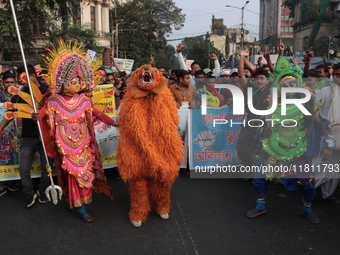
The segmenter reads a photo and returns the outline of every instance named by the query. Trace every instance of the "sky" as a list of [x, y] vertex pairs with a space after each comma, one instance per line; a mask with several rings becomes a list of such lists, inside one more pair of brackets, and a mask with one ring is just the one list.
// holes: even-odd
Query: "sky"
[[[211, 32], [212, 16], [214, 14], [216, 19], [224, 18], [224, 24], [229, 28], [241, 28], [241, 22], [242, 10], [224, 6], [229, 5], [242, 8], [246, 2], [246, 0], [234, 1], [236, 0], [174, 0], [176, 6], [182, 9], [182, 14], [186, 14], [186, 19], [184, 26], [181, 30], [173, 30], [173, 33], [167, 37], [168, 43], [174, 46], [181, 42], [181, 38], [202, 35], [207, 33], [205, 32]], [[258, 39], [259, 29], [259, 0], [249, 0], [249, 2], [245, 8], [244, 15], [244, 28], [248, 30], [250, 34]], [[171, 41], [178, 38], [179, 40]]]

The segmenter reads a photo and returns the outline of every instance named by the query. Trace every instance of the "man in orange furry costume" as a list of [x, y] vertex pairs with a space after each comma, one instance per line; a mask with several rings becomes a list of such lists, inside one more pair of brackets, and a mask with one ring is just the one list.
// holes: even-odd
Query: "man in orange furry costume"
[[167, 79], [155, 68], [153, 68], [149, 65], [144, 65], [132, 73], [132, 77], [127, 80], [127, 91], [124, 97], [119, 114], [119, 127], [120, 137], [117, 150], [118, 167], [120, 174], [124, 181], [129, 181], [129, 185], [131, 201], [131, 207], [129, 215], [130, 219], [134, 227], [139, 227], [146, 222], [150, 208], [149, 193], [152, 198], [152, 206], [162, 219], [168, 219], [170, 206], [170, 188], [176, 177], [178, 176], [180, 163], [183, 159], [184, 149], [182, 141], [178, 133], [179, 116], [174, 99], [171, 93], [167, 87]]

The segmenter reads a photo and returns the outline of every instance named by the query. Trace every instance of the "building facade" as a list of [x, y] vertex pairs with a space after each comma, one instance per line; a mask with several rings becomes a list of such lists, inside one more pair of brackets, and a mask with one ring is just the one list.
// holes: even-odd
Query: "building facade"
[[[218, 49], [223, 56], [226, 57], [229, 55], [235, 54], [241, 45], [241, 41], [242, 29], [236, 28], [227, 28], [223, 23], [223, 19], [217, 19], [213, 18], [212, 28], [212, 32], [209, 36], [209, 40], [214, 43], [214, 47]], [[244, 44], [252, 44], [256, 43], [256, 38], [251, 36], [248, 30], [244, 30]]]
[[[223, 23], [223, 19], [215, 19], [213, 16], [212, 23], [212, 31], [208, 38], [212, 42], [214, 43], [214, 47], [219, 50], [225, 59], [233, 62], [233, 60], [238, 58], [237, 52], [241, 44], [242, 29], [236, 28], [227, 28]], [[250, 48], [251, 54], [255, 54], [258, 50], [256, 44], [256, 38], [251, 36], [248, 30], [244, 30], [244, 45], [248, 48]]]
[[326, 36], [327, 37], [331, 36], [335, 34], [339, 34], [340, 31], [336, 30], [336, 28], [332, 27], [331, 23], [325, 22], [323, 18], [326, 13], [340, 12], [340, 0], [317, 0], [318, 5], [320, 5], [320, 11], [319, 15], [315, 17], [311, 17], [308, 13], [304, 13], [302, 8], [303, 4], [311, 4], [304, 0], [297, 0], [295, 7], [295, 13], [294, 18], [295, 22], [294, 29], [294, 51], [304, 52], [310, 48], [318, 38]]
[[278, 46], [279, 40], [281, 39], [283, 43], [287, 46], [291, 47], [293, 44], [293, 32], [294, 18], [289, 18], [290, 10], [282, 6], [285, 0], [260, 0], [260, 19], [259, 24], [260, 28], [259, 35], [260, 42], [264, 44], [270, 44], [274, 46]]
[[74, 23], [79, 23], [82, 25], [91, 25], [91, 28], [96, 31], [100, 38], [98, 43], [100, 47], [109, 48], [111, 47], [111, 42], [112, 38], [106, 35], [110, 33], [109, 20], [110, 20], [109, 13], [109, 9], [114, 7], [111, 1], [99, 0], [97, 1], [84, 1], [80, 3], [81, 6], [81, 10], [77, 17], [74, 19]]

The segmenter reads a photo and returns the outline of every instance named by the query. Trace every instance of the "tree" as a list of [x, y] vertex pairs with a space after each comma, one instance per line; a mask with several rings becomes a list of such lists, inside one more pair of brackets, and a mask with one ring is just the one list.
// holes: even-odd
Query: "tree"
[[175, 55], [176, 51], [174, 47], [173, 46], [168, 44], [163, 48], [159, 48], [158, 51], [153, 54], [154, 57], [155, 55], [155, 66], [158, 68], [162, 67], [166, 70], [172, 69], [176, 69], [180, 68], [179, 61], [178, 63], [178, 59]]
[[[98, 46], [98, 41], [99, 37], [95, 31], [91, 29], [90, 25], [71, 24], [67, 21], [58, 26], [52, 26], [48, 35], [47, 38], [48, 41], [54, 43], [56, 46], [58, 38], [63, 38], [66, 42], [70, 38], [72, 38], [73, 44], [76, 40], [80, 43], [87, 49], [90, 49], [94, 51], [101, 52], [103, 49]], [[37, 58], [40, 65], [42, 66], [46, 65], [39, 55]], [[47, 54], [46, 50], [41, 49], [39, 53]], [[45, 46], [49, 48], [52, 45], [49, 44]]]
[[119, 29], [124, 29], [119, 35], [119, 49], [126, 52], [127, 58], [135, 59], [135, 68], [148, 62], [151, 54], [155, 57], [154, 65], [158, 66], [161, 64], [165, 69], [170, 68], [170, 63], [165, 62], [165, 57], [169, 57], [167, 54], [173, 50], [169, 47], [166, 48], [167, 43], [166, 36], [171, 33], [173, 29], [178, 30], [182, 28], [185, 20], [185, 15], [181, 14], [181, 9], [177, 7], [172, 0], [133, 0], [122, 5], [117, 3], [116, 11], [117, 19], [110, 24], [114, 25], [117, 21], [119, 24]]
[[304, 1], [302, 5], [301, 6], [302, 21], [308, 21], [318, 19], [318, 18], [320, 15], [320, 1], [318, 0], [307, 0], [309, 1]]
[[[51, 20], [47, 11], [44, 7], [45, 5], [45, 1], [26, 1], [14, 0], [14, 5], [22, 39], [22, 42], [25, 49], [32, 48], [35, 41], [33, 34], [34, 34], [34, 25], [37, 25], [37, 23], [43, 24], [41, 28], [46, 29], [45, 24], [48, 24], [50, 20]], [[3, 57], [4, 53], [7, 53], [6, 56], [11, 58], [7, 60], [14, 60], [15, 56], [20, 52], [18, 41], [13, 18], [12, 12], [8, 1], [2, 1], [4, 8], [0, 9], [0, 35], [1, 33], [0, 42], [1, 47], [0, 52], [0, 61]]]
[[200, 64], [202, 69], [206, 67], [208, 67], [208, 63], [210, 62], [210, 66], [213, 66], [213, 62], [210, 58], [210, 54], [214, 54], [218, 55], [219, 53], [218, 49], [215, 48], [213, 42], [212, 42], [208, 39], [203, 38], [203, 36], [198, 36], [200, 37], [196, 37], [186, 38], [184, 40], [184, 46], [182, 52], [183, 56], [187, 59], [189, 59], [194, 60]]
[[[314, 51], [314, 55], [316, 56], [320, 56], [320, 57], [324, 55], [328, 55], [328, 50], [330, 39], [328, 36], [324, 36], [322, 37], [321, 37], [316, 40], [315, 41], [312, 50]], [[333, 36], [331, 42], [331, 48], [329, 49], [333, 49], [336, 52], [340, 50], [340, 40]]]
[[[14, 5], [21, 36], [23, 45], [26, 50], [33, 48], [36, 41], [36, 35], [40, 36], [49, 31], [55, 21], [62, 20], [67, 21], [71, 19], [78, 10], [80, 10], [80, 2], [77, 0], [41, 0], [37, 1], [13, 0]], [[8, 0], [1, 0], [5, 8], [0, 8], [0, 43], [1, 47], [0, 52], [0, 60], [2, 60], [5, 53], [6, 60], [14, 60], [21, 57], [20, 50], [17, 37], [12, 13], [9, 2]]]
[[[76, 0], [45, 0], [48, 8], [52, 13], [52, 10], [55, 16], [55, 19], [61, 19], [61, 21], [64, 25], [68, 23], [71, 19], [76, 16], [78, 11], [80, 11], [80, 2], [82, 1]], [[105, 3], [108, 0], [104, 0]]]

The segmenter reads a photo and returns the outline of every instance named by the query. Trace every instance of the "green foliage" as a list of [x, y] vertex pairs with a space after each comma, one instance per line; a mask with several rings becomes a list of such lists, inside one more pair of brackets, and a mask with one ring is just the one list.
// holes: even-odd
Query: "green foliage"
[[50, 32], [48, 38], [48, 40], [52, 42], [56, 42], [58, 37], [60, 37], [66, 40], [70, 38], [74, 40], [76, 39], [83, 44], [85, 48], [90, 49], [97, 52], [103, 49], [98, 47], [97, 39], [98, 41], [99, 37], [95, 31], [91, 29], [90, 25], [71, 24], [68, 22], [63, 22], [61, 26], [53, 26], [53, 28]]
[[[39, 34], [41, 35], [45, 32], [49, 31], [53, 23], [57, 20], [62, 20], [66, 21], [73, 17], [73, 16], [80, 8], [80, 4], [79, 0], [41, 0], [37, 1], [17, 0], [13, 0], [22, 41], [25, 51], [32, 48], [36, 40], [36, 35], [33, 33], [38, 29], [36, 29], [39, 25]], [[0, 43], [1, 47], [0, 52], [0, 61], [3, 56], [7, 58], [4, 60], [20, 60], [21, 58], [18, 40], [17, 37], [12, 13], [9, 2], [6, 0], [1, 0], [5, 7], [0, 9]]]
[[320, 15], [320, 4], [319, 0], [310, 0], [306, 1], [306, 0], [302, 3], [301, 7], [302, 19], [302, 21], [307, 21], [317, 19]]
[[[194, 37], [192, 38], [185, 38], [184, 41], [184, 46], [182, 52], [183, 56], [187, 59], [194, 60], [200, 64], [202, 69], [206, 67], [208, 67], [208, 63], [210, 60], [210, 66], [213, 67], [213, 60], [211, 60], [209, 54], [214, 54], [218, 55], [219, 53], [218, 49], [215, 48], [213, 42], [209, 42], [211, 41], [202, 37]], [[210, 51], [209, 48], [209, 44], [210, 46]]]
[[[67, 21], [61, 24], [61, 26], [57, 26], [53, 25], [48, 35], [47, 40], [57, 45], [57, 38], [63, 38], [66, 42], [70, 38], [72, 38], [73, 44], [76, 40], [79, 42], [87, 49], [90, 49], [99, 53], [100, 53], [104, 50], [98, 46], [98, 42], [99, 37], [95, 31], [91, 29], [90, 25], [71, 24]], [[44, 66], [45, 64], [39, 55], [37, 58], [40, 65]], [[46, 53], [45, 50], [42, 50], [38, 53]], [[50, 44], [45, 46], [50, 48]]]
[[[42, 25], [42, 30], [46, 29], [48, 24], [51, 20], [47, 11], [44, 7], [46, 3], [44, 0], [40, 1], [27, 1], [13, 0], [14, 5], [23, 45], [25, 49], [32, 48], [35, 39], [32, 35], [33, 31], [33, 26], [34, 20], [38, 18]], [[0, 9], [0, 35], [1, 33], [0, 42], [1, 47], [0, 60], [3, 54], [11, 59], [8, 60], [15, 60], [17, 56], [21, 56], [18, 54], [20, 51], [15, 26], [12, 13], [9, 2], [5, 1], [5, 7]]]
[[334, 12], [326, 11], [324, 15], [323, 22], [331, 24], [330, 27], [332, 27], [332, 31], [339, 31], [340, 29], [340, 14], [336, 12]]
[[[315, 41], [312, 49], [314, 52], [315, 56], [319, 56], [320, 57], [324, 55], [322, 54], [328, 54], [328, 50], [330, 39], [329, 37], [324, 36], [322, 37], [321, 37], [316, 40]], [[340, 40], [332, 36], [331, 45], [330, 49], [332, 49], [336, 52], [340, 50]]]
[[158, 51], [152, 56], [156, 56], [154, 66], [158, 68], [163, 67], [164, 67], [166, 71], [170, 69], [177, 69], [180, 67], [179, 64], [178, 59], [175, 55], [176, 51], [174, 47], [173, 46], [168, 44], [163, 48], [158, 49]]
[[76, 0], [47, 0], [43, 1], [46, 2], [46, 6], [49, 10], [55, 14], [55, 19], [61, 19], [61, 20], [65, 25], [65, 22], [69, 21], [74, 17], [75, 17], [78, 11], [80, 11], [80, 2], [82, 1]]
[[114, 28], [115, 22], [119, 22], [119, 29], [125, 29], [125, 32], [119, 32], [119, 51], [125, 51], [127, 57], [136, 60], [134, 65], [136, 68], [148, 62], [150, 58], [150, 53], [155, 57], [154, 64], [156, 67], [161, 66], [167, 69], [171, 68], [171, 65], [175, 64], [171, 59], [170, 52], [174, 54], [174, 49], [168, 46], [167, 47], [166, 36], [171, 33], [173, 29], [178, 30], [182, 28], [185, 20], [185, 15], [181, 14], [182, 9], [178, 8], [172, 0], [134, 0], [122, 5], [117, 3], [117, 20], [113, 22], [111, 22], [113, 30]]

